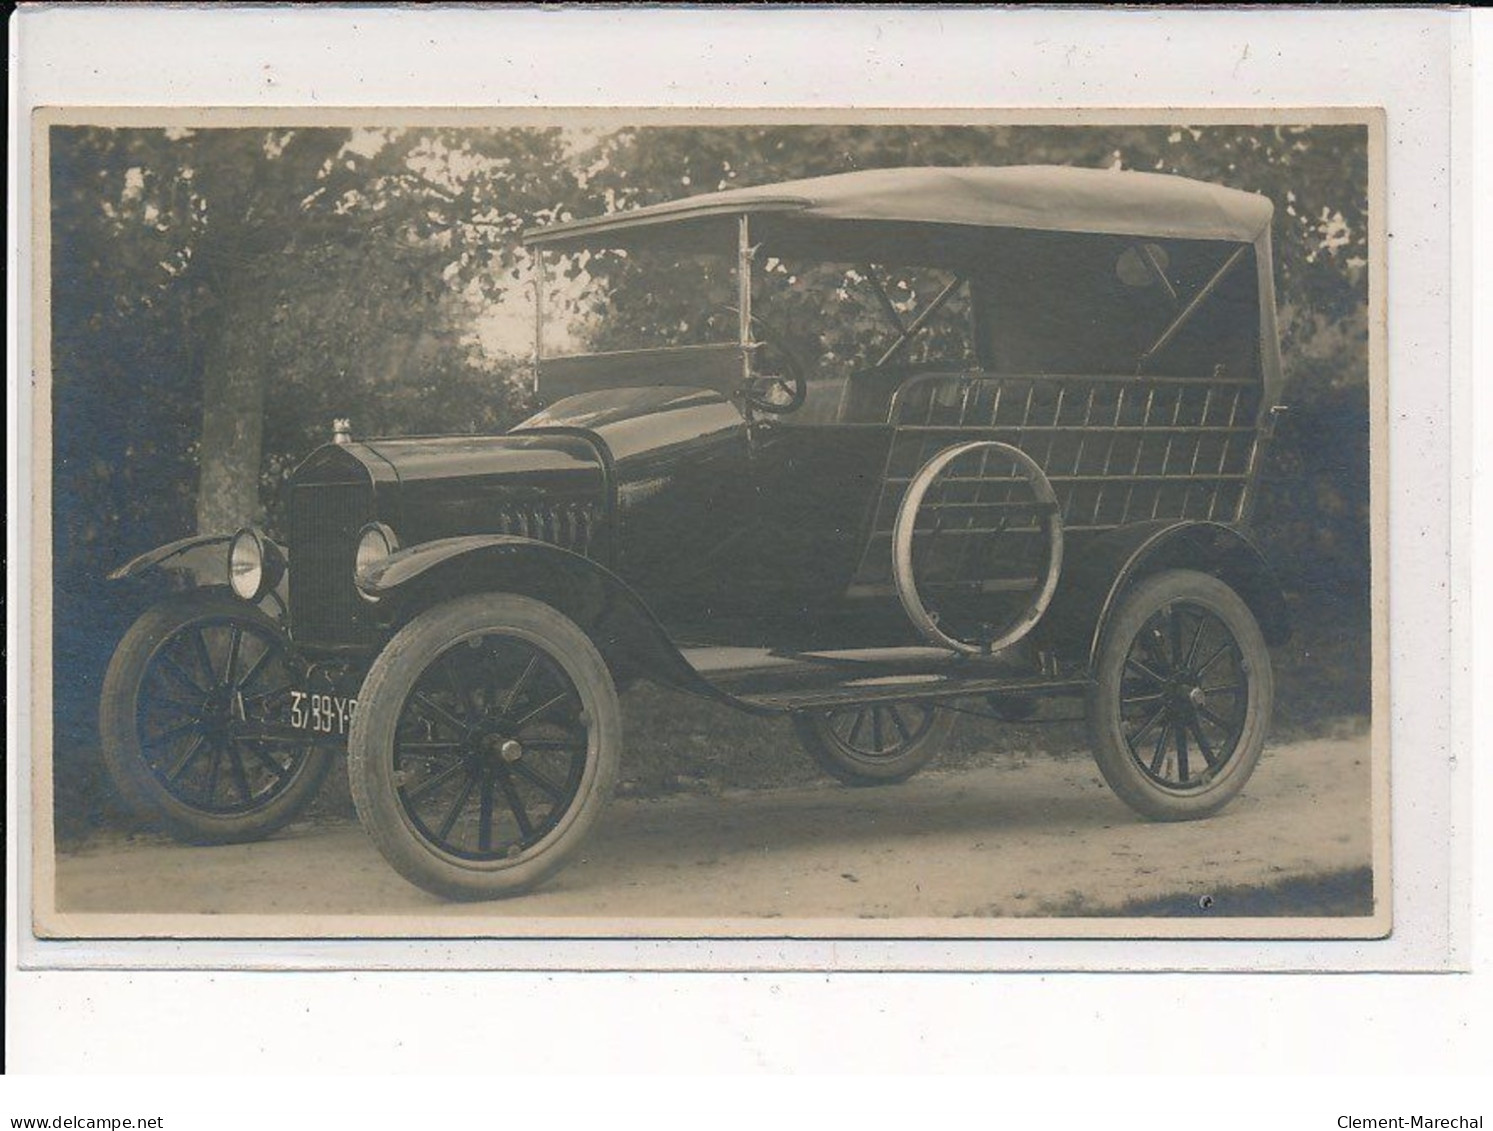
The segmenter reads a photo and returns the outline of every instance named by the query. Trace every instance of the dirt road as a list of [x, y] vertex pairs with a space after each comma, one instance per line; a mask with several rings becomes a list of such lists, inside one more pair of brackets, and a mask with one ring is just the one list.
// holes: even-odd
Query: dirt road
[[351, 822], [304, 824], [262, 844], [189, 848], [155, 839], [96, 843], [56, 861], [59, 912], [292, 915], [380, 914], [412, 917], [412, 924], [442, 916], [482, 917], [501, 935], [505, 919], [539, 917], [851, 918], [1087, 915], [1135, 900], [1308, 877], [1370, 865], [1369, 745], [1367, 735], [1294, 743], [1269, 749], [1247, 791], [1219, 816], [1206, 821], [1167, 825], [1142, 822], [1113, 797], [1087, 759], [1034, 759], [954, 773], [929, 773], [901, 786], [867, 791], [833, 786], [614, 802], [583, 858], [529, 897], [482, 905], [447, 904], [410, 886], [386, 865], [358, 826]]

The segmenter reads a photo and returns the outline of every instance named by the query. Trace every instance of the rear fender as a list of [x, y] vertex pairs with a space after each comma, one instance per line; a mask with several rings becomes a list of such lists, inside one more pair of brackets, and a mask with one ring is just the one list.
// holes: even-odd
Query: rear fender
[[724, 701], [730, 699], [698, 675], [677, 649], [653, 613], [625, 581], [591, 559], [549, 543], [508, 535], [477, 535], [438, 540], [399, 551], [359, 574], [357, 584], [364, 595], [375, 600], [387, 626], [395, 629], [429, 607], [460, 596], [483, 592], [515, 593], [545, 602], [575, 622], [594, 641], [618, 683], [643, 676], [672, 687]]
[[1101, 537], [1073, 558], [1061, 581], [1045, 628], [1048, 641], [1064, 655], [1083, 656], [1090, 671], [1096, 661], [1104, 628], [1124, 593], [1141, 579], [1167, 569], [1190, 569], [1214, 575], [1234, 589], [1250, 608], [1268, 644], [1277, 645], [1289, 639], [1290, 628], [1284, 596], [1273, 571], [1251, 539], [1235, 528], [1214, 522], [1161, 520], [1124, 526]]

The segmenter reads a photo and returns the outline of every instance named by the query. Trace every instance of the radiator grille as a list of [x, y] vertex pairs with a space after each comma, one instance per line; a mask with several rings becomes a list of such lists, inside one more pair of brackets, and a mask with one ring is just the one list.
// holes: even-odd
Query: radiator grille
[[292, 622], [298, 640], [306, 644], [327, 646], [361, 643], [368, 633], [362, 622], [368, 611], [354, 584], [354, 566], [357, 538], [362, 527], [374, 519], [372, 488], [365, 483], [299, 485], [292, 489], [289, 511], [290, 598]]

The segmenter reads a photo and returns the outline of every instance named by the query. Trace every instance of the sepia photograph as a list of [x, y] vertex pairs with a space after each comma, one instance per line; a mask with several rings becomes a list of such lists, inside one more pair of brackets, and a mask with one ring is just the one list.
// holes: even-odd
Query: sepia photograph
[[427, 111], [38, 110], [35, 125], [39, 442], [50, 591], [37, 590], [42, 658], [33, 764], [33, 930], [42, 937], [1383, 938], [1390, 928], [1384, 489], [1384, 118], [1373, 110], [1099, 112]]

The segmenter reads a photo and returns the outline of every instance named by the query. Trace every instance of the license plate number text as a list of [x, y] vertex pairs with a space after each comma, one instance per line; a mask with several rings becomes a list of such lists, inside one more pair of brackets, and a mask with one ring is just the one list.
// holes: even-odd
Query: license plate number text
[[357, 706], [357, 699], [328, 694], [291, 691], [290, 720], [291, 727], [317, 733], [346, 735]]

